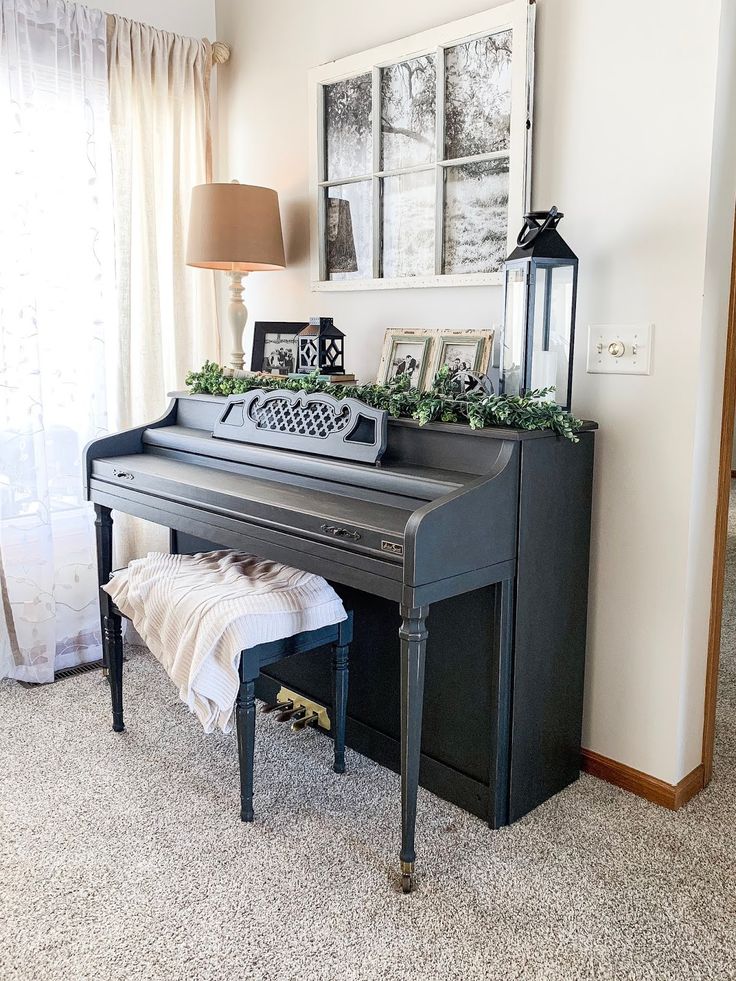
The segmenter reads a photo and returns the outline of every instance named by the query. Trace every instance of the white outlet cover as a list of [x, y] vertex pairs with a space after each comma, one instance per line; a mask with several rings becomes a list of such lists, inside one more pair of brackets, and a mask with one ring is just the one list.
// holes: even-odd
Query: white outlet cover
[[[634, 374], [650, 375], [652, 367], [652, 351], [654, 331], [654, 324], [641, 324], [637, 325], [589, 325], [588, 332], [587, 373]], [[623, 345], [623, 354], [617, 357], [608, 350], [617, 343]]]

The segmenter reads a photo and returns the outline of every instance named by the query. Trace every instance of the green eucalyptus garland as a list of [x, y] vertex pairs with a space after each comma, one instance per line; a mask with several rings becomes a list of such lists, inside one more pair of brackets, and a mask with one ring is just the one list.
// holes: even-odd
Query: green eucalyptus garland
[[316, 375], [306, 375], [297, 380], [278, 376], [256, 375], [230, 378], [218, 364], [207, 361], [199, 371], [191, 371], [185, 381], [193, 394], [210, 394], [226, 396], [244, 393], [253, 389], [303, 391], [308, 393], [326, 392], [338, 399], [355, 398], [372, 407], [387, 410], [392, 417], [410, 417], [422, 424], [431, 422], [466, 423], [473, 429], [495, 426], [506, 426], [528, 430], [550, 430], [574, 442], [579, 441], [576, 433], [583, 423], [545, 397], [552, 389], [533, 390], [522, 396], [490, 395], [480, 392], [464, 393], [445, 367], [440, 370], [430, 390], [423, 392], [411, 387], [408, 376], [401, 376], [391, 384], [339, 385], [318, 381]]

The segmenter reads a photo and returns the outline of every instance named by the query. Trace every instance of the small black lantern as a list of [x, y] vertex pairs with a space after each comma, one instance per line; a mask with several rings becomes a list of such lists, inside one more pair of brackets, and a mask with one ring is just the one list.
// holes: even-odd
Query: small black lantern
[[548, 396], [569, 411], [571, 400], [574, 336], [578, 265], [578, 259], [556, 230], [563, 214], [554, 207], [548, 212], [532, 212], [525, 215], [525, 223], [517, 239], [517, 246], [505, 262], [504, 319], [500, 372], [500, 391], [506, 395], [522, 394], [529, 390], [555, 387], [555, 394]]
[[333, 318], [315, 317], [310, 319], [309, 324], [297, 334], [297, 372], [307, 374], [317, 371], [321, 374], [344, 374], [344, 333], [334, 326]]

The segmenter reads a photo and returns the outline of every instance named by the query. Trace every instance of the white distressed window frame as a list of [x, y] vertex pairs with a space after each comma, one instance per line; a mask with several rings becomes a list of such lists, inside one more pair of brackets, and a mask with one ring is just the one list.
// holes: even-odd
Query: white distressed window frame
[[[460, 274], [440, 274], [418, 277], [378, 278], [380, 246], [380, 182], [383, 177], [435, 168], [436, 175], [435, 252], [440, 259], [443, 246], [443, 218], [439, 195], [445, 193], [441, 175], [447, 166], [509, 156], [509, 193], [507, 239], [508, 252], [512, 251], [530, 201], [535, 7], [533, 0], [512, 0], [502, 6], [311, 69], [308, 79], [310, 165], [310, 276], [312, 291], [350, 291], [503, 284], [503, 272]], [[434, 163], [386, 171], [380, 170], [380, 113], [373, 112], [373, 169], [370, 173], [336, 181], [326, 180], [324, 117], [324, 85], [371, 72], [373, 79], [373, 103], [380, 102], [380, 69], [433, 52], [437, 54], [438, 93], [444, 82], [444, 48], [506, 29], [513, 31], [513, 54], [511, 72], [510, 150], [447, 161], [439, 150], [440, 143], [444, 143], [444, 95], [437, 105], [437, 158]], [[333, 183], [352, 183], [360, 180], [372, 182], [373, 211], [372, 222], [374, 278], [331, 281], [326, 278], [324, 211], [322, 201], [323, 189]]]

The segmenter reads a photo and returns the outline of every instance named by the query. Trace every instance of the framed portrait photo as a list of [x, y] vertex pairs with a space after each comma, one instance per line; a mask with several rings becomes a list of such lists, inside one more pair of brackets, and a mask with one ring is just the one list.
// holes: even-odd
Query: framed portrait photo
[[489, 367], [494, 337], [494, 330], [457, 330], [459, 331], [438, 332], [435, 341], [431, 369], [428, 379], [429, 384], [443, 366], [448, 366], [451, 376], [463, 370], [483, 375]]
[[388, 328], [385, 333], [383, 349], [377, 380], [379, 384], [388, 384], [403, 376], [409, 375], [411, 386], [423, 390], [426, 386], [428, 371], [431, 359], [432, 331], [422, 330]]
[[297, 371], [297, 333], [306, 326], [308, 322], [270, 322], [256, 321], [254, 327], [254, 334], [251, 358], [251, 370], [284, 376]]

